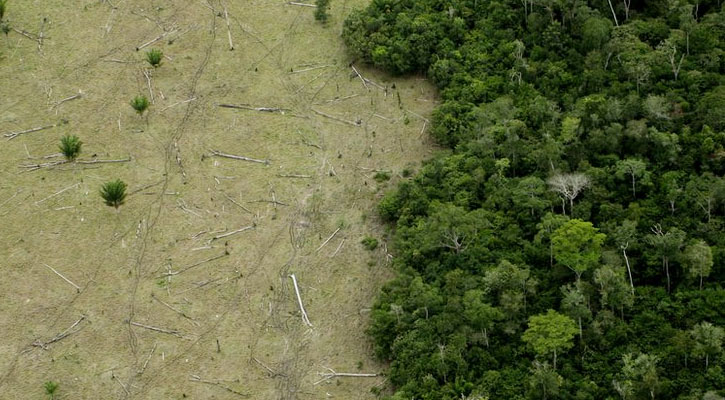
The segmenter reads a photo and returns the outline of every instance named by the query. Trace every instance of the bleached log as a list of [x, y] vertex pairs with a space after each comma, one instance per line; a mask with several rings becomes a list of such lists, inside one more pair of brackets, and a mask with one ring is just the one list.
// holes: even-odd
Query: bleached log
[[297, 6], [310, 7], [314, 8], [318, 6], [315, 6], [317, 5], [304, 3], [294, 2], [288, 2], [287, 4]]
[[211, 154], [215, 156], [232, 159], [245, 161], [259, 163], [263, 164], [268, 165], [270, 164], [269, 160], [262, 160], [241, 156], [236, 155], [228, 154], [215, 150], [211, 150]]
[[299, 290], [296, 278], [294, 274], [290, 274], [292, 275], [288, 276], [292, 279], [299, 307], [302, 315], [302, 319], [305, 324], [310, 327], [313, 327], [304, 308]]
[[283, 113], [292, 110], [283, 108], [275, 107], [254, 107], [247, 105], [241, 105], [227, 104], [221, 103], [223, 104], [217, 104], [218, 107], [236, 109], [248, 110], [262, 112], [276, 112]]
[[42, 264], [48, 268], [53, 272], [75, 288], [78, 293], [80, 293], [81, 289], [81, 288], [67, 278], [52, 267], [47, 264]]
[[339, 373], [330, 368], [324, 367], [331, 372], [323, 373], [318, 374], [324, 378], [314, 383], [314, 385], [324, 382], [336, 377], [376, 377], [379, 375], [376, 373]]
[[345, 120], [341, 118], [330, 115], [314, 109], [310, 109], [317, 114], [330, 119], [347, 124], [352, 126], [359, 127], [361, 126], [361, 121], [357, 121], [353, 122], [351, 121]]
[[168, 334], [181, 338], [182, 338], [180, 331], [171, 329], [166, 329], [148, 325], [142, 324], [135, 322], [131, 321], [130, 323], [131, 325], [139, 327], [153, 331], [161, 333]]
[[315, 252], [319, 252], [319, 250], [320, 250], [341, 230], [341, 228], [337, 228], [321, 245], [315, 250]]
[[255, 228], [255, 225], [249, 225], [251, 226], [246, 226], [236, 230], [216, 236], [215, 236], [209, 241], [212, 241], [227, 237], [233, 235]]

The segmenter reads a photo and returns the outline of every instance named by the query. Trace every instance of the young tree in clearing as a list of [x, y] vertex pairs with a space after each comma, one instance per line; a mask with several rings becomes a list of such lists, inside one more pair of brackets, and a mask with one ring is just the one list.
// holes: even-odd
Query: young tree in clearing
[[522, 336], [522, 340], [528, 344], [534, 351], [539, 356], [553, 355], [553, 368], [556, 369], [557, 355], [570, 349], [573, 347], [573, 338], [577, 334], [578, 330], [575, 323], [570, 317], [561, 314], [549, 308], [546, 314], [533, 315], [529, 319], [529, 326]]
[[569, 268], [576, 274], [577, 282], [581, 280], [581, 275], [585, 272], [595, 267], [599, 262], [601, 255], [601, 246], [607, 236], [598, 232], [598, 229], [594, 228], [592, 224], [578, 219], [573, 219], [565, 223], [553, 233], [551, 238], [554, 257], [557, 262]]
[[110, 181], [104, 184], [101, 189], [100, 193], [106, 204], [115, 208], [118, 209], [118, 207], [124, 203], [126, 196], [126, 190], [127, 186], [124, 182], [119, 179], [114, 180], [116, 181]]
[[725, 331], [720, 327], [714, 325], [708, 322], [701, 322], [693, 327], [690, 333], [691, 336], [694, 341], [693, 354], [696, 356], [704, 356], [706, 369], [709, 367], [709, 358], [722, 352], [722, 344], [725, 337]]
[[707, 243], [701, 240], [699, 240], [685, 248], [684, 255], [684, 265], [688, 268], [690, 276], [699, 277], [699, 289], [702, 290], [703, 278], [709, 276], [713, 265], [713, 259], [711, 247], [707, 245]]
[[77, 158], [80, 153], [83, 142], [75, 135], [67, 135], [61, 138], [61, 144], [58, 146], [62, 153], [68, 161], [73, 161]]
[[316, 7], [314, 15], [316, 20], [324, 24], [327, 22], [329, 15], [328, 17], [327, 9], [329, 8], [329, 4], [330, 0], [316, 0]]
[[579, 173], [574, 173], [570, 174], [558, 174], [549, 178], [547, 182], [552, 190], [558, 193], [562, 200], [562, 208], [563, 214], [566, 214], [566, 199], [569, 203], [570, 214], [573, 214], [573, 201], [579, 194], [583, 190], [590, 184], [590, 180], [586, 175]]

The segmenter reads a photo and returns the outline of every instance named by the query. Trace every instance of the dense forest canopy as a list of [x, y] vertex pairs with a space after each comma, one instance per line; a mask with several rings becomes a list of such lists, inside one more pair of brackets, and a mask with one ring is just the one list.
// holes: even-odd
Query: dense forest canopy
[[394, 224], [396, 278], [384, 288], [375, 305], [370, 330], [378, 357], [390, 361], [389, 378], [394, 390], [393, 399], [555, 399], [718, 399], [725, 395], [725, 357], [722, 353], [725, 319], [725, 236], [723, 229], [725, 215], [725, 11], [720, 1], [622, 1], [374, 0], [368, 8], [351, 13], [344, 25], [343, 36], [354, 57], [396, 74], [423, 72], [439, 87], [442, 101], [434, 114], [433, 137], [448, 148], [384, 198], [378, 208], [383, 218]]

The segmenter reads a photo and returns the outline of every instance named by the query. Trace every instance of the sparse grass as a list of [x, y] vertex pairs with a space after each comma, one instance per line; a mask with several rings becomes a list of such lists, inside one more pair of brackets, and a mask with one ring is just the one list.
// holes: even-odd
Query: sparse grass
[[101, 196], [104, 200], [108, 206], [112, 206], [117, 209], [121, 205], [124, 203], [126, 196], [126, 190], [127, 186], [126, 183], [119, 179], [115, 179], [117, 180], [106, 182], [102, 187], [100, 191]]
[[140, 115], [144, 113], [148, 108], [150, 104], [149, 100], [148, 99], [145, 95], [137, 95], [130, 103], [130, 104], [135, 111]]
[[163, 57], [163, 53], [161, 50], [157, 49], [152, 49], [146, 52], [146, 60], [152, 67], [156, 68], [160, 66], [162, 62]]
[[61, 138], [61, 142], [59, 148], [62, 153], [68, 161], [73, 161], [77, 158], [80, 153], [83, 142], [75, 135], [66, 135]]

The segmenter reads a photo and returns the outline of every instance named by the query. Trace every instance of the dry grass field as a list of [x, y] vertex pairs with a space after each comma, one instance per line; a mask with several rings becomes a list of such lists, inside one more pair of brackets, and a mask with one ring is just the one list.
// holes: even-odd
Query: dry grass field
[[[370, 307], [379, 287], [391, 276], [390, 257], [384, 245], [370, 252], [359, 243], [365, 236], [386, 236], [373, 211], [378, 198], [401, 178], [403, 169], [416, 170], [433, 149], [424, 120], [435, 104], [433, 88], [422, 79], [392, 77], [355, 65], [367, 82], [354, 74], [340, 37], [342, 21], [352, 8], [364, 6], [365, 1], [332, 1], [331, 20], [325, 28], [313, 19], [313, 9], [274, 0], [112, 0], [9, 0], [6, 18], [16, 30], [0, 38], [0, 135], [51, 125], [56, 126], [11, 138], [0, 136], [0, 390], [0, 399], [43, 398], [46, 380], [59, 383], [56, 399], [374, 399], [371, 388], [385, 386], [385, 377], [323, 379], [326, 372], [377, 373], [385, 367], [374, 361], [365, 331]], [[105, 205], [99, 195], [100, 185], [118, 177], [129, 184], [129, 196], [118, 211]], [[59, 140], [63, 134], [77, 134], [85, 144], [78, 163], [56, 164]], [[147, 114], [138, 117], [128, 102], [139, 93], [154, 99]], [[303, 324], [290, 274], [295, 274], [312, 327]], [[154, 70], [143, 59], [151, 47], [164, 51], [163, 65]], [[265, 160], [268, 164], [218, 157], [213, 151]], [[220, 104], [275, 108], [280, 111], [223, 108]], [[392, 180], [378, 182], [374, 175], [388, 172]], [[131, 159], [124, 163], [81, 162]]]

